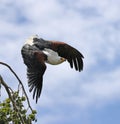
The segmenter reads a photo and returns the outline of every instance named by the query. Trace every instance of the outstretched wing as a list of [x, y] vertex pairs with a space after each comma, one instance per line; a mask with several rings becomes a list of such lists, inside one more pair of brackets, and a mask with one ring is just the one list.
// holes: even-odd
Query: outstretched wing
[[[39, 51], [34, 51], [29, 49], [29, 52], [25, 52], [26, 49], [23, 48], [22, 50], [22, 54], [23, 56], [24, 62], [27, 66], [27, 73], [28, 81], [29, 91], [32, 92], [33, 90], [33, 100], [35, 97], [36, 101], [37, 104], [38, 99], [40, 96], [42, 88], [43, 76], [46, 69], [46, 66], [44, 61], [46, 60], [46, 57], [43, 52]], [[31, 48], [33, 49], [32, 46]]]
[[55, 41], [57, 42], [52, 42], [52, 49], [58, 52], [59, 56], [64, 57], [66, 60], [67, 58], [67, 60], [70, 64], [71, 68], [73, 68], [73, 64], [74, 66], [76, 70], [76, 71], [80, 71], [83, 70], [83, 58], [84, 58], [82, 54], [76, 49], [69, 45], [63, 42], [59, 42]]

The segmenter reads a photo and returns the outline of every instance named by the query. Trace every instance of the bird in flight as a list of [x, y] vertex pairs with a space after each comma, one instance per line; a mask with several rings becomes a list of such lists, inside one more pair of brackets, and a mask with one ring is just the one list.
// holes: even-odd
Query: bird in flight
[[75, 68], [75, 70], [80, 72], [81, 71], [83, 70], [83, 56], [78, 50], [71, 46], [66, 43], [58, 41], [53, 41], [45, 40], [41, 38], [40, 38], [37, 35], [29, 37], [23, 46], [21, 50], [21, 52], [23, 59], [24, 62], [27, 67], [27, 74], [29, 90], [31, 93], [33, 90], [33, 99], [35, 98], [37, 104], [38, 99], [40, 96], [42, 88], [43, 82], [43, 76], [45, 72], [46, 68], [46, 64], [44, 63], [48, 63], [54, 65], [60, 64], [63, 62], [68, 61], [70, 65], [71, 68]]

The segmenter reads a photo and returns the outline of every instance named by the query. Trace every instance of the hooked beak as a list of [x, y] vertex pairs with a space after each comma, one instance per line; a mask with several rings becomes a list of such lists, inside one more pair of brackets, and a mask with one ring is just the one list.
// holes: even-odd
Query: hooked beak
[[66, 61], [66, 59], [62, 57], [61, 56], [61, 60], [62, 62]]

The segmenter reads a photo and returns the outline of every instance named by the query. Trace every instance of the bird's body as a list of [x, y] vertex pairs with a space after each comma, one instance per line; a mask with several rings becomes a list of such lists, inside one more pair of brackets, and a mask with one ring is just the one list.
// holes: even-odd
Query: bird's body
[[30, 93], [33, 89], [33, 99], [36, 95], [36, 102], [37, 102], [39, 97], [40, 97], [42, 87], [43, 77], [44, 73], [46, 69], [46, 64], [44, 63], [50, 63], [48, 64], [56, 65], [60, 64], [65, 61], [67, 60], [70, 64], [71, 68], [75, 67], [76, 71], [81, 71], [83, 68], [83, 59], [82, 61], [83, 56], [80, 52], [71, 46], [63, 42], [54, 41], [50, 41], [42, 39], [43, 38], [38, 38], [38, 36], [32, 36], [27, 40], [22, 48], [21, 52], [23, 57], [24, 63], [26, 64], [27, 68], [28, 85], [30, 88]]

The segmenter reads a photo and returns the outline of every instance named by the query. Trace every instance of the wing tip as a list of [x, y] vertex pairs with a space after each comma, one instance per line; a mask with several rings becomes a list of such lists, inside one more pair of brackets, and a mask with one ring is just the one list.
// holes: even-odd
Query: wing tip
[[43, 79], [42, 74], [41, 76], [39, 71], [33, 72], [35, 71], [31, 69], [27, 69], [27, 73], [28, 81], [29, 92], [32, 92], [33, 94], [33, 99], [37, 100], [36, 101], [36, 105], [38, 101], [38, 100], [40, 97], [42, 89], [42, 85]]

